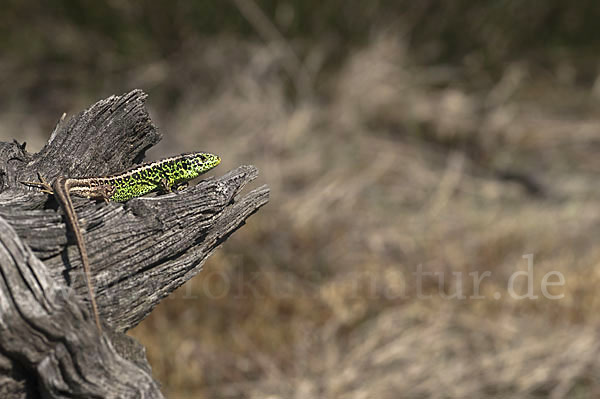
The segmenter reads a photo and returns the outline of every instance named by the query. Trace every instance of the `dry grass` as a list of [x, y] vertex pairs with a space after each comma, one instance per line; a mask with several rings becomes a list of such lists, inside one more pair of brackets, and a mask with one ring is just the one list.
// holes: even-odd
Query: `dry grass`
[[[270, 47], [224, 39], [211, 39], [211, 46], [193, 45], [167, 62], [148, 65], [135, 72], [137, 87], [148, 87], [166, 77], [183, 94], [172, 107], [151, 96], [156, 122], [167, 135], [164, 153], [194, 148], [214, 151], [224, 158], [220, 173], [241, 163], [254, 163], [261, 171], [260, 183], [268, 183], [272, 190], [271, 203], [250, 219], [205, 265], [205, 271], [165, 301], [132, 333], [145, 345], [156, 376], [169, 398], [354, 398], [597, 397], [600, 393], [600, 349], [598, 337], [600, 254], [595, 238], [600, 234], [600, 191], [597, 184], [600, 161], [596, 151], [600, 129], [599, 104], [593, 89], [576, 87], [566, 73], [544, 73], [523, 61], [507, 65], [499, 81], [478, 80], [480, 69], [418, 64], [396, 34], [375, 35], [371, 43], [344, 62], [336, 72], [319, 80], [318, 96], [289, 103], [287, 78], [281, 74], [281, 56]], [[535, 299], [512, 299], [506, 288], [511, 274], [526, 267], [525, 254], [534, 254]], [[566, 283], [549, 291], [565, 296], [556, 300], [545, 298], [540, 289], [545, 272], [562, 272]], [[480, 299], [468, 298], [476, 293], [469, 272], [492, 273], [479, 286]], [[458, 271], [465, 299], [447, 298], [455, 293]], [[423, 277], [420, 293], [414, 271], [439, 272]], [[523, 293], [527, 288], [521, 279], [516, 291]], [[4, 132], [13, 121], [2, 117]]]
[[[267, 49], [253, 47], [235, 64], [224, 54], [211, 67], [218, 83], [210, 97], [189, 92], [175, 115], [164, 128], [184, 138], [176, 146], [202, 146], [223, 155], [224, 169], [246, 161], [257, 165], [273, 193], [271, 203], [238, 232], [206, 266], [206, 271], [164, 304], [133, 333], [145, 344], [156, 374], [172, 397], [294, 398], [499, 397], [593, 397], [598, 394], [599, 350], [596, 334], [600, 252], [595, 244], [600, 218], [595, 172], [600, 168], [594, 149], [600, 125], [596, 98], [568, 85], [557, 85], [525, 64], [509, 65], [503, 78], [490, 86], [475, 88], [452, 68], [411, 64], [410, 56], [395, 35], [382, 35], [344, 64], [339, 73], [329, 78], [326, 98], [288, 105], [284, 79], [275, 73], [278, 56]], [[511, 298], [506, 288], [511, 274], [526, 267], [525, 254], [534, 254], [535, 300]], [[557, 300], [544, 298], [539, 288], [545, 272], [562, 272], [566, 285], [549, 290], [565, 297]], [[419, 298], [414, 273], [420, 264], [424, 271], [444, 273], [445, 280], [440, 287], [438, 275], [423, 277], [423, 298]], [[469, 272], [492, 272], [480, 286], [481, 299], [468, 299], [474, 288]], [[460, 272], [465, 299], [446, 298], [457, 290], [453, 272]], [[522, 279], [516, 290], [522, 294], [527, 289]], [[220, 75], [219, 69], [235, 72]], [[199, 298], [185, 298], [187, 292]]]

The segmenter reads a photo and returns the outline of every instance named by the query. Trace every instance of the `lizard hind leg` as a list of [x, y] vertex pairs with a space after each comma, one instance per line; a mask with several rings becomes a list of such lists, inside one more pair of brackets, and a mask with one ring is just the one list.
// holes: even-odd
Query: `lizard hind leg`
[[49, 194], [54, 194], [54, 189], [53, 191], [52, 187], [41, 174], [42, 173], [38, 172], [38, 179], [41, 181], [37, 182], [25, 181], [21, 181], [22, 184], [33, 187], [37, 187], [41, 189], [42, 192]]
[[101, 185], [93, 188], [95, 189], [93, 190], [90, 189], [87, 193], [86, 191], [85, 197], [89, 199], [104, 201], [107, 204], [115, 192], [115, 188], [111, 185], [105, 185]]

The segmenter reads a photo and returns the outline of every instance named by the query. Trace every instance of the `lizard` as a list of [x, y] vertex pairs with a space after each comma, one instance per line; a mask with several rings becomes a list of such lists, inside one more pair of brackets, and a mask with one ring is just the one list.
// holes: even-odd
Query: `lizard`
[[156, 191], [165, 193], [185, 187], [188, 182], [218, 165], [221, 160], [217, 155], [204, 152], [192, 152], [138, 165], [121, 173], [109, 176], [80, 178], [70, 178], [63, 176], [58, 176], [51, 185], [38, 173], [39, 182], [22, 181], [21, 183], [30, 186], [41, 188], [43, 192], [54, 195], [64, 212], [68, 228], [73, 232], [83, 266], [89, 298], [95, 322], [98, 330], [102, 332], [98, 309], [95, 298], [86, 246], [72, 201], [71, 195], [97, 200], [123, 202]]

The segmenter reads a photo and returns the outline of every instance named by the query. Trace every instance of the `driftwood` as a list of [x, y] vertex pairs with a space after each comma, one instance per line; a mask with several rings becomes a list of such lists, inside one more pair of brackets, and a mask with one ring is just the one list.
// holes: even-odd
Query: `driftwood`
[[166, 195], [135, 199], [125, 203], [99, 203], [74, 197], [74, 202], [89, 254], [97, 301], [105, 332], [100, 335], [91, 316], [80, 259], [71, 234], [67, 234], [62, 212], [52, 197], [21, 185], [20, 181], [37, 179], [38, 172], [49, 180], [61, 175], [76, 177], [95, 176], [119, 172], [142, 160], [144, 151], [159, 141], [160, 136], [150, 120], [144, 105], [146, 95], [138, 89], [122, 96], [113, 96], [97, 103], [71, 119], [59, 122], [47, 145], [37, 154], [30, 154], [18, 143], [0, 143], [0, 398], [7, 398], [127, 398], [132, 397], [161, 398], [158, 383], [152, 379], [143, 346], [123, 333], [144, 319], [161, 300], [200, 271], [206, 258], [268, 200], [268, 188], [264, 186], [238, 197], [242, 187], [258, 175], [253, 166], [242, 166], [218, 178], [209, 178], [188, 189]]

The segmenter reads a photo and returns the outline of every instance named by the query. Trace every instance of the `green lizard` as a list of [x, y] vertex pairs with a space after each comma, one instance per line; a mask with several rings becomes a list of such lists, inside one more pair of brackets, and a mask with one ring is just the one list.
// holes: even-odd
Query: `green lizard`
[[91, 305], [97, 328], [102, 331], [97, 305], [95, 299], [86, 247], [72, 202], [71, 195], [100, 200], [123, 202], [142, 196], [153, 191], [168, 192], [186, 185], [188, 181], [193, 179], [220, 164], [220, 158], [213, 154], [201, 152], [193, 152], [139, 165], [122, 173], [105, 177], [75, 178], [57, 177], [51, 186], [40, 174], [40, 182], [21, 182], [27, 185], [42, 188], [42, 191], [54, 195], [64, 211], [69, 228], [73, 231], [82, 261]]

